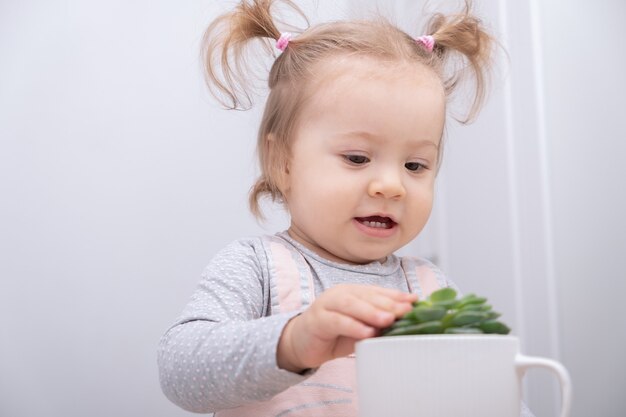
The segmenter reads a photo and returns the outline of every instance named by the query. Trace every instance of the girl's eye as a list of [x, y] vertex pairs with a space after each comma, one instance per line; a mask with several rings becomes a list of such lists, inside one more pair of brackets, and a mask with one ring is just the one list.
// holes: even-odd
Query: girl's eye
[[410, 171], [416, 172], [422, 170], [426, 168], [427, 167], [422, 164], [417, 162], [409, 162], [405, 164], [405, 168], [409, 170]]
[[358, 165], [364, 164], [370, 161], [367, 157], [360, 155], [345, 155], [344, 158], [348, 161], [353, 164]]

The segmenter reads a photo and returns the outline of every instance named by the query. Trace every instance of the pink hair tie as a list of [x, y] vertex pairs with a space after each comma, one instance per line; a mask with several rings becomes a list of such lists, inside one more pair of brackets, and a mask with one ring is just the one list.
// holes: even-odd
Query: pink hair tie
[[291, 38], [292, 38], [292, 34], [288, 32], [284, 32], [283, 34], [282, 32], [279, 38], [276, 42], [276, 48], [283, 52], [287, 47]]
[[422, 45], [428, 52], [432, 52], [435, 42], [434, 37], [430, 35], [425, 35], [418, 37], [416, 40], [417, 43]]

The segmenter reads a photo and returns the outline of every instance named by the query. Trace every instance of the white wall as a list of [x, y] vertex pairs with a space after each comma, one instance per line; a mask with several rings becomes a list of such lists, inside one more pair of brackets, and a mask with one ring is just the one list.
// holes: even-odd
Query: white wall
[[561, 358], [570, 370], [575, 383], [574, 416], [626, 416], [626, 397], [622, 394], [626, 383], [626, 363], [622, 356], [626, 350], [626, 318], [623, 312], [623, 295], [626, 291], [626, 221], [623, 216], [626, 211], [626, 164], [626, 120], [624, 116], [626, 92], [626, 25], [626, 1], [608, 0], [597, 2], [555, 0], [550, 2], [538, 2], [543, 32], [543, 66], [545, 77], [545, 120], [547, 141], [549, 146], [550, 185], [552, 192], [552, 222], [554, 226], [554, 250], [560, 320]]
[[[247, 190], [254, 175], [252, 154], [260, 107], [247, 113], [221, 111], [202, 85], [198, 56], [199, 39], [210, 19], [233, 2], [93, 1], [62, 1], [0, 2], [0, 318], [0, 416], [188, 416], [167, 401], [158, 388], [155, 359], [156, 342], [192, 293], [202, 269], [214, 253], [234, 238], [284, 228], [285, 217], [277, 212], [263, 229], [246, 211]], [[460, 128], [451, 123], [435, 214], [425, 234], [402, 252], [437, 256], [445, 270], [466, 290], [487, 295], [521, 337], [525, 352], [560, 358], [572, 372], [576, 389], [574, 417], [623, 415], [626, 406], [616, 390], [624, 384], [625, 368], [617, 353], [625, 350], [624, 321], [618, 312], [625, 262], [618, 251], [624, 247], [624, 194], [618, 180], [624, 177], [624, 123], [619, 114], [624, 96], [624, 49], [605, 41], [591, 44], [588, 33], [598, 33], [601, 39], [624, 39], [624, 3], [617, 0], [591, 5], [581, 1], [544, 3], [476, 1], [487, 24], [499, 34], [510, 55], [510, 65], [500, 73], [491, 99], [475, 126]], [[301, 1], [313, 21], [367, 14], [376, 7], [398, 16], [398, 23], [412, 34], [421, 35], [410, 17], [422, 11], [423, 2], [348, 1], [336, 2]], [[555, 414], [557, 393], [546, 375], [530, 375], [527, 399], [539, 417]], [[580, 330], [594, 328], [601, 345]], [[597, 322], [598, 311], [605, 311], [612, 319]], [[450, 2], [429, 1], [430, 9]], [[532, 41], [543, 31], [541, 45]], [[579, 59], [581, 48], [589, 61]]]
[[202, 268], [219, 248], [237, 237], [261, 231], [246, 211], [246, 192], [252, 178], [252, 147], [259, 113], [222, 113], [205, 92], [199, 66], [199, 40], [206, 25], [219, 8], [215, 2], [119, 1], [0, 2], [0, 219], [0, 341], [0, 417], [52, 416], [162, 416], [189, 415], [171, 404], [159, 390], [156, 365], [157, 340], [179, 313], [197, 283]]

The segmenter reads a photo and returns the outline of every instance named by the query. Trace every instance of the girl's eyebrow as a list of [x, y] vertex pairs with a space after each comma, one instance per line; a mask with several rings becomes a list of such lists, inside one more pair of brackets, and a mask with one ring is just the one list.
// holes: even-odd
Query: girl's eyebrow
[[369, 142], [381, 142], [385, 140], [382, 137], [374, 133], [368, 131], [364, 131], [358, 130], [360, 131], [350, 131], [342, 132], [338, 135], [340, 139], [362, 139]]
[[[379, 135], [368, 131], [362, 131], [351, 131], [343, 132], [338, 135], [340, 139], [350, 139], [356, 138], [363, 139], [367, 141], [378, 142], [383, 142], [386, 140]], [[417, 147], [431, 146], [438, 150], [439, 150], [439, 144], [427, 139], [421, 139], [414, 142]]]

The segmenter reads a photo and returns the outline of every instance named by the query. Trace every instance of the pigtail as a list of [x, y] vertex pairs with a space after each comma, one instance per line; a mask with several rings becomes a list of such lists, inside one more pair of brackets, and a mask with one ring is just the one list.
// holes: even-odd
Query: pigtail
[[246, 109], [252, 106], [251, 91], [254, 87], [250, 84], [257, 67], [256, 62], [251, 62], [251, 55], [248, 47], [255, 40], [260, 41], [260, 47], [267, 55], [274, 56], [274, 49], [275, 41], [279, 39], [281, 34], [276, 25], [272, 16], [272, 9], [276, 3], [281, 2], [290, 7], [298, 14], [306, 19], [296, 5], [289, 0], [244, 0], [232, 11], [220, 16], [207, 28], [202, 41], [202, 55], [205, 71], [205, 80], [211, 92], [221, 104], [230, 109]]
[[459, 62], [451, 62], [460, 56], [465, 63], [465, 68], [451, 70], [452, 75], [444, 79], [444, 87], [449, 96], [470, 71], [474, 79], [475, 93], [473, 101], [469, 111], [464, 119], [457, 119], [462, 123], [469, 123], [474, 120], [483, 105], [487, 90], [488, 76], [491, 65], [493, 48], [496, 40], [484, 29], [481, 20], [470, 14], [471, 1], [467, 0], [464, 12], [460, 14], [449, 16], [438, 14], [433, 15], [428, 25], [427, 33], [431, 34], [436, 42], [432, 53], [440, 60], [440, 64], [443, 68]]

